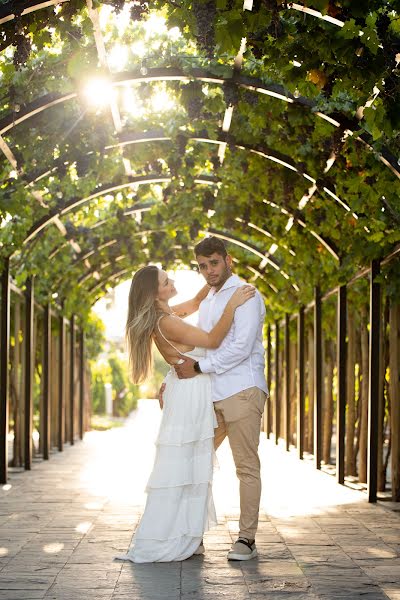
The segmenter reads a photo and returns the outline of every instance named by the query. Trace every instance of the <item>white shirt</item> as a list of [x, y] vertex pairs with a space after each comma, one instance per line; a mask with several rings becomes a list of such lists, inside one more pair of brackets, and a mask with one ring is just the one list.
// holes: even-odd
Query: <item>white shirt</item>
[[[213, 402], [218, 401], [251, 387], [257, 387], [268, 393], [265, 377], [264, 347], [262, 341], [262, 331], [265, 314], [265, 307], [260, 293], [256, 290], [256, 295], [236, 309], [232, 326], [218, 349], [207, 349], [206, 357], [198, 361], [202, 373], [211, 373], [212, 393]], [[198, 327], [206, 331], [210, 331], [219, 319], [228, 301], [237, 288], [245, 284], [238, 276], [232, 274], [217, 293], [212, 287], [206, 298], [200, 303]]]

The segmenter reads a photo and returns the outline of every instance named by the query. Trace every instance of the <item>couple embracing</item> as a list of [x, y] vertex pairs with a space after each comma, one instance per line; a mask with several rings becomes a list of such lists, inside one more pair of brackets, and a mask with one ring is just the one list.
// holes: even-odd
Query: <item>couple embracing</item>
[[[126, 330], [132, 378], [136, 382], [144, 380], [151, 369], [152, 342], [156, 345], [171, 368], [160, 390], [160, 403], [163, 413], [156, 444], [156, 456], [146, 490], [147, 498], [146, 506], [128, 553], [115, 558], [139, 563], [152, 562], [182, 561], [195, 554], [204, 554], [203, 533], [217, 523], [212, 493], [214, 451], [228, 437], [240, 485], [240, 507], [239, 536], [228, 553], [228, 560], [250, 560], [258, 554], [255, 543], [261, 491], [260, 466], [258, 451], [261, 419], [267, 393], [264, 371], [264, 350], [262, 342], [262, 332], [265, 310], [261, 296], [253, 286], [245, 285], [231, 270], [232, 260], [220, 238], [208, 237], [194, 247], [199, 269], [207, 284], [193, 299], [171, 307], [168, 302], [176, 295], [174, 284], [165, 272], [152, 265], [142, 268], [133, 277], [129, 297], [129, 307]], [[182, 319], [199, 310], [198, 328], [186, 323]]]

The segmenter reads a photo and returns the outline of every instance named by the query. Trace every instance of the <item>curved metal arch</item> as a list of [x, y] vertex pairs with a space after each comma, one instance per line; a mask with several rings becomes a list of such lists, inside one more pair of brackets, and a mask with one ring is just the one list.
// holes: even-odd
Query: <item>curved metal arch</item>
[[[189, 138], [195, 141], [219, 145], [219, 144], [228, 143], [240, 149], [262, 157], [278, 164], [296, 173], [317, 187], [324, 186], [322, 190], [332, 199], [348, 212], [351, 212], [351, 208], [344, 202], [326, 185], [323, 179], [318, 180], [318, 186], [316, 180], [306, 173], [298, 169], [295, 162], [289, 157], [275, 150], [268, 147], [259, 145], [253, 146], [239, 142], [232, 136], [223, 135], [219, 138], [213, 139], [205, 137], [194, 136]], [[56, 214], [46, 221], [46, 217], [43, 217], [42, 224], [35, 234], [34, 227], [30, 230], [24, 244], [28, 242], [44, 227], [57, 217], [65, 214], [80, 204], [93, 199], [99, 195], [115, 191], [124, 187], [129, 187], [130, 183], [118, 186], [110, 187], [105, 190], [103, 185], [99, 192], [79, 201], [73, 199], [63, 207], [63, 211]], [[129, 133], [123, 135], [121, 143], [111, 146], [106, 147], [106, 149], [124, 145], [148, 142], [170, 141], [172, 138], [159, 131], [152, 131], [145, 134]], [[153, 181], [149, 183], [164, 183], [168, 181], [168, 176], [153, 176]], [[329, 243], [329, 251], [338, 259], [337, 249], [331, 240]], [[195, 179], [196, 183], [211, 183], [211, 178], [207, 176]]]
[[120, 262], [123, 259], [128, 257], [128, 255], [124, 254], [113, 259], [113, 261], [108, 261], [103, 263], [95, 269], [89, 271], [82, 276], [78, 278], [78, 286], [80, 286], [86, 282], [84, 281], [86, 281], [92, 277], [95, 272], [100, 272], [112, 264]]
[[[318, 11], [295, 3], [291, 3], [288, 8], [297, 11], [305, 13], [313, 17], [330, 23], [337, 26], [342, 27], [347, 22], [328, 16], [330, 15], [323, 15]], [[24, 2], [25, 6], [21, 14], [23, 16], [32, 12], [35, 12], [44, 8], [64, 2], [69, 0], [47, 0], [39, 2], [33, 2], [28, 0]], [[15, 16], [11, 9], [7, 12], [7, 6], [3, 6], [0, 10], [0, 24], [13, 20]]]
[[[331, 241], [324, 238], [315, 232], [306, 225], [305, 222], [300, 220], [298, 216], [293, 213], [286, 211], [297, 222], [322, 244], [335, 259], [337, 261], [339, 261], [339, 256], [335, 247]], [[24, 242], [25, 245], [45, 227], [50, 224], [55, 217], [60, 215], [57, 213], [50, 216], [47, 216], [42, 219], [35, 225], [33, 227]], [[105, 188], [102, 185], [102, 190], [87, 198], [92, 199], [99, 195], [118, 189], [132, 185], [132, 180], [129, 184], [113, 185], [112, 188]], [[134, 183], [140, 182], [141, 183], [151, 183], [155, 181], [154, 176], [149, 175], [147, 176], [141, 176], [135, 179]], [[135, 206], [128, 209], [130, 213], [142, 210], [150, 210], [150, 204], [143, 206]], [[202, 183], [215, 184], [218, 180], [209, 176], [206, 180], [204, 177], [198, 181]], [[263, 260], [268, 262], [269, 258], [266, 252], [261, 258]], [[171, 178], [164, 178], [169, 182]], [[67, 209], [65, 207], [63, 213], [64, 215]]]
[[[46, 0], [38, 2], [27, 1], [23, 2], [20, 0], [21, 5], [23, 3], [24, 7], [21, 13], [21, 16], [25, 16], [27, 14], [64, 2], [68, 1], [70, 0]], [[7, 9], [7, 5], [3, 5], [0, 9], [0, 24], [2, 24], [11, 21], [15, 18], [15, 14], [12, 11], [12, 3], [8, 12]]]
[[[152, 176], [138, 176], [134, 177], [128, 182], [123, 184], [115, 185], [104, 184], [97, 191], [82, 199], [73, 199], [65, 205], [64, 204], [60, 210], [54, 209], [50, 215], [47, 215], [35, 223], [29, 231], [23, 243], [24, 246], [56, 218], [61, 216], [80, 205], [90, 201], [95, 198], [101, 195], [122, 189], [134, 184], [147, 183], [164, 183], [169, 182], [171, 178], [167, 176], [161, 176], [157, 174]], [[213, 140], [206, 138], [193, 138], [199, 141], [204, 141], [217, 144], [228, 142], [240, 148], [277, 163], [284, 167], [296, 172], [300, 176], [316, 185], [315, 179], [305, 173], [299, 171], [295, 165], [294, 161], [289, 157], [265, 147], [258, 146], [254, 148], [245, 144], [235, 144], [234, 139], [230, 136], [224, 136], [223, 139]], [[329, 187], [324, 186], [323, 190], [340, 205], [348, 211], [352, 211]], [[326, 240], [323, 244], [338, 261], [339, 258], [337, 250], [333, 242]], [[194, 181], [198, 183], [212, 184], [216, 182], [216, 178], [208, 176], [201, 176]], [[134, 139], [131, 143], [137, 143]], [[159, 135], [156, 140], [159, 141]], [[324, 184], [323, 180], [320, 184]], [[142, 141], [143, 137], [139, 139]]]
[[[108, 247], [113, 246], [120, 243], [120, 240], [118, 238], [114, 238], [99, 246], [96, 250], [92, 250], [77, 258], [73, 266], [78, 264], [89, 258], [99, 250]], [[84, 281], [91, 277], [95, 273], [102, 269], [97, 266], [92, 266], [85, 274], [78, 278], [78, 282]], [[154, 233], [154, 230], [144, 230], [136, 233], [132, 234], [133, 237], [138, 237], [149, 234]], [[270, 263], [268, 253], [264, 253], [262, 256], [262, 260], [274, 267], [276, 269], [275, 265]], [[257, 247], [250, 244], [247, 245], [251, 246], [257, 250]], [[257, 271], [257, 274], [260, 275], [262, 271]], [[237, 244], [242, 246], [244, 248], [243, 244]], [[207, 231], [211, 231], [211, 229]], [[250, 224], [246, 223], [248, 225]]]
[[[268, 231], [250, 222], [238, 217], [234, 219], [239, 223], [243, 223], [247, 226], [257, 231], [262, 235], [274, 241], [279, 248], [283, 248], [287, 252], [293, 256], [297, 255], [285, 245], [279, 244], [278, 238]], [[138, 212], [148, 212], [156, 205], [156, 201], [135, 205], [123, 211], [123, 216], [126, 217], [130, 216]], [[76, 259], [75, 264], [87, 259], [99, 250], [112, 245], [118, 242], [117, 238], [110, 240], [95, 249], [97, 250], [92, 249]], [[90, 229], [96, 229], [107, 223], [107, 222], [116, 215], [111, 215], [106, 219], [101, 220], [95, 223]], [[138, 232], [137, 235], [140, 235], [147, 232]], [[216, 208], [215, 210], [216, 214], [218, 212]]]
[[[66, 204], [56, 207], [47, 215], [36, 221], [29, 231], [26, 238], [23, 241], [23, 245], [25, 245], [35, 238], [38, 233], [48, 226], [55, 218], [63, 216], [79, 206], [108, 193], [115, 192], [134, 185], [162, 183], [169, 183], [171, 180], [171, 176], [161, 176], [158, 174], [150, 175], [136, 176], [121, 184], [104, 184], [98, 187], [96, 191], [84, 198], [76, 198], [72, 199]], [[195, 183], [206, 184], [213, 184], [217, 181], [215, 177], [205, 175], [195, 179]]]
[[[296, 167], [296, 163], [292, 158], [269, 147], [258, 144], [254, 146], [237, 141], [232, 135], [225, 134], [219, 138], [213, 139], [202, 136], [190, 136], [188, 139], [195, 141], [213, 144], [220, 144], [227, 143], [240, 149], [262, 157], [277, 163], [286, 168], [295, 172], [313, 184], [318, 189], [323, 185], [322, 191], [348, 212], [352, 212], [351, 208], [329, 188], [323, 178], [316, 180], [306, 173]], [[126, 132], [121, 137], [122, 142], [106, 148], [114, 148], [131, 144], [160, 141], [169, 141], [173, 138], [167, 136], [161, 129], [144, 133]], [[357, 219], [359, 215], [352, 213]]]
[[[251, 90], [290, 103], [299, 105], [310, 110], [315, 107], [315, 102], [307, 98], [301, 96], [297, 98], [278, 84], [265, 84], [260, 79], [248, 76], [238, 75], [233, 79], [218, 77], [201, 69], [192, 69], [188, 75], [180, 69], [167, 67], [150, 69], [145, 76], [138, 72], [126, 72], [115, 74], [111, 81], [112, 85], [118, 86], [130, 83], [146, 83], [152, 81], [186, 81], [195, 80], [222, 85], [227, 81], [235, 84], [242, 88]], [[77, 91], [68, 94], [50, 93], [23, 106], [18, 115], [11, 113], [0, 119], [0, 135], [2, 135], [17, 125], [47, 109], [77, 97]], [[338, 113], [332, 113], [328, 115], [320, 111], [315, 111], [315, 115], [344, 130], [348, 130], [351, 134], [360, 128], [360, 123], [355, 119], [351, 119]], [[382, 163], [391, 170], [400, 180], [400, 170], [396, 159], [388, 149], [384, 148], [381, 153], [377, 153]], [[376, 154], [372, 144], [372, 137], [365, 131], [357, 137], [371, 150]]]
[[[290, 280], [290, 276], [282, 269], [280, 264], [269, 257], [253, 244], [246, 242], [239, 238], [228, 233], [213, 229], [208, 229], [205, 233], [209, 232], [216, 236], [221, 238], [247, 250], [249, 252], [259, 257], [260, 259], [265, 261], [279, 273], [283, 277], [287, 280]], [[141, 231], [136, 234], [139, 235], [159, 233], [160, 229], [156, 230], [151, 230]], [[292, 287], [297, 291], [299, 290], [297, 285], [291, 282]], [[95, 268], [94, 268], [93, 272], [100, 270]], [[107, 264], [111, 264], [109, 261]]]
[[[284, 208], [277, 204], [266, 199], [263, 199], [263, 203], [264, 203], [277, 209], [283, 214], [287, 215], [292, 218], [294, 222], [298, 223], [302, 228], [311, 233], [311, 231], [313, 236], [318, 241], [326, 248], [325, 242], [325, 238], [324, 238], [317, 233], [312, 230], [307, 226], [306, 222], [301, 219], [299, 215]], [[331, 253], [334, 259], [340, 262], [340, 258], [338, 254]]]
[[[90, 293], [99, 288], [106, 286], [109, 281], [115, 279], [128, 272], [132, 272], [132, 268], [128, 267], [114, 273], [100, 281], [99, 281], [87, 291]], [[272, 290], [272, 292], [276, 294], [279, 293], [279, 290], [269, 283], [264, 276], [264, 274], [253, 267], [250, 267], [246, 265], [246, 269], [250, 271], [253, 275], [255, 274], [262, 279], [265, 284]], [[98, 296], [94, 299], [93, 303], [94, 303], [102, 296]]]

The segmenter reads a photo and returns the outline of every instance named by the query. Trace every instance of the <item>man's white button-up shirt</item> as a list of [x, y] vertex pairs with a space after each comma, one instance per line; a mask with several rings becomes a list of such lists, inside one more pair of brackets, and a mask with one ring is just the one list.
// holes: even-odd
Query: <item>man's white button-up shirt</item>
[[[264, 349], [262, 341], [262, 331], [265, 314], [265, 306], [258, 290], [255, 296], [236, 309], [233, 323], [227, 335], [217, 349], [208, 349], [205, 358], [199, 360], [199, 365], [202, 372], [211, 374], [212, 390], [213, 401], [218, 401], [251, 387], [257, 387], [268, 393], [265, 377]], [[217, 293], [212, 287], [206, 298], [200, 303], [198, 327], [206, 331], [210, 331], [221, 316], [228, 301], [237, 288], [245, 284], [238, 276], [232, 274]]]

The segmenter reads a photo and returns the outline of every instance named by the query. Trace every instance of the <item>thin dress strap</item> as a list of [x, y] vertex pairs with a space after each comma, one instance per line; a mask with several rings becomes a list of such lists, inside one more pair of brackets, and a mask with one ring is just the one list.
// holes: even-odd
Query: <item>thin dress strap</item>
[[180, 355], [182, 352], [176, 348], [172, 342], [166, 338], [160, 328], [160, 322], [162, 318], [170, 315], [164, 314], [163, 314], [158, 318], [157, 325], [158, 329], [161, 335], [166, 342]]

